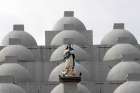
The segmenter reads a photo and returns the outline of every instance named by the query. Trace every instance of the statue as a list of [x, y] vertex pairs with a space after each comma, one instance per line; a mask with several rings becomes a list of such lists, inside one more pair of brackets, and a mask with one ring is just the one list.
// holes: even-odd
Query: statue
[[76, 76], [75, 65], [75, 57], [74, 50], [71, 46], [71, 44], [68, 44], [64, 50], [64, 56], [65, 66], [64, 71], [62, 71], [63, 76], [68, 77], [72, 77]]
[[80, 72], [76, 72], [75, 65], [76, 60], [75, 59], [74, 49], [71, 47], [71, 44], [68, 44], [64, 50], [64, 57], [65, 65], [64, 69], [61, 73], [61, 75], [59, 75], [59, 78], [60, 82], [80, 82], [81, 81], [81, 77], [82, 73]]

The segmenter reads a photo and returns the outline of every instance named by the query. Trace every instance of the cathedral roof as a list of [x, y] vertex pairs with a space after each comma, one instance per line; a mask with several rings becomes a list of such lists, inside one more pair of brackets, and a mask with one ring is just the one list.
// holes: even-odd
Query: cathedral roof
[[79, 44], [86, 43], [86, 39], [82, 33], [81, 35], [81, 33], [74, 30], [65, 30], [55, 35], [51, 42], [51, 45], [55, 46], [59, 46], [64, 44], [69, 41], [73, 44], [76, 44], [74, 43]]
[[24, 89], [14, 84], [10, 83], [0, 83], [0, 93], [26, 93]]
[[34, 57], [31, 51], [25, 47], [20, 45], [11, 45], [4, 47], [0, 52], [0, 62], [5, 62], [7, 57], [14, 57], [18, 60], [16, 61], [34, 61]]
[[0, 66], [0, 76], [8, 76], [12, 77], [15, 81], [20, 82], [22, 82], [31, 81], [31, 77], [29, 71], [22, 66], [16, 63], [5, 63], [1, 65]]
[[[69, 91], [70, 92], [74, 91], [74, 93], [90, 93], [90, 91], [88, 89], [88, 88], [83, 85], [79, 83], [79, 84], [78, 84], [74, 86], [74, 84], [73, 85], [71, 84], [71, 85], [68, 85], [68, 86], [66, 85], [66, 87], [65, 87], [65, 84], [61, 83], [58, 85], [51, 91], [51, 93], [66, 93], [64, 91]], [[67, 88], [67, 90], [64, 89]], [[65, 88], [64, 87], [65, 87]], [[70, 87], [70, 88], [69, 88]]]
[[[106, 79], [108, 81], [123, 81], [127, 80], [128, 74], [140, 74], [140, 64], [138, 62], [132, 61], [128, 61], [124, 62], [125, 61], [121, 62], [114, 66], [109, 72]], [[124, 93], [126, 93], [125, 91]]]
[[2, 41], [2, 45], [6, 46], [7, 45], [23, 45], [23, 46], [31, 48], [32, 47], [37, 47], [37, 43], [35, 39], [28, 33], [24, 31], [24, 25], [14, 25], [14, 27], [13, 31], [10, 32], [4, 37]]
[[134, 46], [130, 44], [117, 44], [115, 45], [106, 52], [103, 60], [109, 65], [114, 65], [121, 61], [121, 60], [130, 61], [140, 60], [140, 50]]
[[86, 27], [85, 26], [80, 20], [75, 17], [74, 16], [74, 12], [72, 11], [65, 11], [64, 13], [64, 17], [59, 20], [58, 20], [53, 29], [54, 30], [59, 31], [63, 31], [64, 29], [64, 24], [73, 24], [75, 30], [78, 31], [86, 31]]
[[115, 93], [139, 93], [140, 91], [140, 81], [128, 81], [124, 83], [117, 88], [114, 92]]
[[133, 34], [127, 30], [125, 30], [123, 26], [125, 25], [121, 23], [117, 23], [115, 24], [114, 25], [114, 29], [106, 35], [104, 37], [101, 42], [102, 45], [114, 45], [120, 43], [128, 43], [136, 45], [137, 43], [137, 41]]

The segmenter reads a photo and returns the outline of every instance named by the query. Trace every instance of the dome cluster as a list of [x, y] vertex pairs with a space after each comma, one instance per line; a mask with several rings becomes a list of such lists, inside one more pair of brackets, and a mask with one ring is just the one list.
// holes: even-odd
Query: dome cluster
[[[11, 81], [7, 83], [8, 82], [0, 83], [0, 93], [25, 93], [24, 89], [22, 89], [19, 85], [22, 83], [28, 83], [32, 81], [32, 75], [29, 71], [28, 69], [23, 66], [22, 67], [23, 62], [34, 62], [35, 58], [31, 50], [38, 47], [36, 40], [28, 33], [24, 31], [24, 25], [20, 24], [18, 24], [13, 26], [13, 31], [10, 32], [3, 38], [2, 43], [3, 48], [0, 51], [0, 77], [6, 77], [10, 78]], [[59, 82], [59, 77], [60, 73], [65, 69], [66, 63], [64, 63], [64, 50], [68, 44], [71, 44], [74, 51], [76, 63], [75, 64], [75, 69], [76, 75], [80, 75], [82, 72], [82, 77], [81, 75], [82, 81], [90, 80], [89, 79], [89, 75], [88, 71], [85, 67], [80, 64], [81, 61], [87, 61], [89, 57], [88, 53], [86, 51], [83, 47], [82, 44], [86, 44], [87, 40], [88, 42], [86, 35], [82, 34], [87, 31], [85, 26], [78, 18], [74, 17], [74, 12], [72, 11], [65, 11], [64, 16], [64, 17], [59, 20], [58, 21], [54, 27], [53, 30], [58, 32], [51, 40], [50, 44], [48, 44], [52, 47], [55, 46], [55, 48], [51, 56], [50, 57], [50, 61], [53, 62], [63, 62], [54, 68], [50, 74], [48, 81], [51, 82]], [[61, 83], [54, 88], [51, 92], [52, 93], [62, 93], [70, 91], [81, 93], [90, 93], [88, 89], [85, 86], [78, 82], [68, 83]], [[63, 88], [65, 88], [72, 88], [69, 90]]]
[[[27, 90], [29, 90], [30, 86], [36, 90], [30, 91], [38, 93], [42, 92], [46, 92], [44, 88], [48, 89], [51, 93], [90, 93], [89, 89], [85, 85], [89, 86], [92, 85], [91, 88], [95, 85], [95, 91], [98, 93], [103, 91], [103, 93], [109, 93], [105, 91], [111, 84], [111, 92], [113, 87], [119, 86], [114, 90], [114, 93], [140, 93], [140, 52], [138, 43], [136, 39], [132, 33], [126, 30], [123, 23], [115, 23], [112, 31], [111, 31], [101, 40], [101, 45], [97, 45], [93, 46], [92, 43], [91, 36], [92, 31], [88, 31], [85, 26], [78, 18], [74, 17], [74, 11], [64, 11], [64, 17], [57, 21], [53, 28], [53, 32], [51, 34], [49, 31], [45, 34], [47, 38], [45, 42], [47, 44], [44, 46], [38, 46], [36, 40], [28, 33], [24, 29], [24, 25], [18, 24], [19, 25], [14, 25], [13, 30], [9, 33], [3, 38], [0, 53], [0, 78], [4, 79], [5, 81], [0, 82], [0, 93], [25, 93], [25, 90], [21, 87], [28, 87]], [[63, 74], [66, 69], [72, 72], [69, 77], [68, 74]], [[36, 59], [34, 54], [38, 53], [40, 54], [35, 56], [42, 62], [35, 63]], [[103, 59], [103, 63], [101, 62], [104, 51], [106, 51]], [[86, 68], [92, 70], [90, 74]], [[76, 81], [77, 77], [81, 77], [79, 81]], [[33, 81], [33, 76], [35, 76], [35, 82], [31, 82]], [[65, 79], [63, 82], [61, 77], [61, 75]], [[86, 61], [91, 61], [88, 63], [84, 62]], [[104, 75], [106, 79], [104, 83]], [[29, 69], [25, 68], [26, 65]], [[67, 65], [71, 65], [68, 68]], [[93, 78], [90, 78], [92, 74]], [[47, 82], [45, 81], [47, 76]], [[7, 77], [9, 81], [6, 81]], [[53, 89], [51, 88], [56, 85]], [[83, 62], [84, 66], [81, 63]], [[89, 57], [94, 56], [91, 58]]]
[[112, 47], [108, 49], [104, 56], [103, 61], [111, 68], [107, 75], [106, 80], [110, 82], [125, 82], [117, 88], [114, 92], [115, 93], [138, 93], [140, 92], [139, 88], [140, 90], [140, 80], [136, 80], [138, 79], [132, 75], [140, 75], [140, 51], [138, 47], [137, 41], [136, 39], [131, 33], [124, 29], [124, 24], [122, 23], [116, 24], [114, 24], [114, 29], [110, 33], [105, 36], [101, 42], [102, 45], [108, 45]]
[[27, 48], [33, 48], [37, 47], [37, 44], [35, 40], [31, 35], [24, 31], [24, 25], [14, 25], [13, 30], [13, 31], [7, 34], [2, 41], [2, 45], [3, 47], [0, 52], [0, 64], [1, 62], [0, 69], [0, 77], [8, 77], [12, 79], [10, 82], [11, 82], [15, 83], [15, 84], [10, 83], [0, 83], [0, 93], [25, 93], [24, 89], [17, 85], [14, 85], [17, 83], [26, 82], [30, 82], [32, 78], [31, 74], [30, 73], [27, 68], [26, 68], [19, 64], [21, 62], [34, 62], [35, 60], [33, 53]]
[[[88, 55], [87, 53], [81, 46], [82, 43], [86, 42], [86, 37], [81, 33], [87, 30], [86, 29], [83, 23], [78, 19], [73, 16], [73, 12], [71, 11], [65, 11], [64, 16], [64, 17], [59, 20], [54, 27], [55, 32], [56, 31], [60, 31], [59, 33], [54, 36], [52, 40], [50, 45], [52, 46], [56, 46], [59, 48], [56, 48], [53, 52], [50, 57], [50, 61], [54, 61], [56, 62], [58, 61], [63, 62], [54, 68], [50, 74], [49, 79], [48, 81], [53, 82], [59, 82], [59, 76], [64, 69], [66, 65], [66, 63], [64, 63], [64, 49], [66, 48], [67, 44], [71, 44], [72, 48], [74, 49], [73, 53], [75, 54], [75, 60], [80, 61], [84, 61], [88, 59]], [[88, 89], [83, 85], [82, 86], [79, 82], [78, 84], [74, 82], [72, 83], [67, 83], [63, 82], [65, 83], [61, 83], [54, 88], [51, 92], [52, 93], [68, 93], [68, 91], [79, 93], [90, 93]], [[88, 80], [89, 78], [89, 74], [87, 69], [85, 68], [78, 62], [79, 63], [75, 63], [75, 66], [76, 74], [80, 74], [77, 72], [81, 72], [82, 74], [82, 80]], [[70, 90], [68, 89], [66, 88], [70, 88]]]
[[74, 17], [74, 15], [73, 11], [65, 11], [64, 13], [64, 17], [57, 22], [53, 29], [55, 31], [59, 31], [59, 33], [55, 35], [51, 41], [50, 45], [53, 46], [60, 46], [64, 44], [71, 43], [81, 45], [81, 44], [85, 44], [87, 41], [86, 37], [83, 35], [84, 34], [82, 33], [87, 31], [83, 23], [78, 19]]

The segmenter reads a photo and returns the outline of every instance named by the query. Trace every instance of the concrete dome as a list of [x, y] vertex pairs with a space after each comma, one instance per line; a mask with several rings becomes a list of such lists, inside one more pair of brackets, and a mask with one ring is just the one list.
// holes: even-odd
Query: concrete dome
[[[80, 61], [87, 60], [88, 60], [89, 56], [88, 56], [87, 52], [78, 46], [76, 45], [72, 45], [72, 47], [74, 50], [76, 60], [82, 60]], [[67, 45], [63, 45], [59, 47], [52, 53], [52, 54], [50, 58], [50, 61], [57, 61], [65, 59], [64, 58], [64, 50], [66, 46]]]
[[26, 93], [24, 89], [14, 84], [10, 83], [0, 83], [0, 93]]
[[[64, 69], [65, 67], [65, 63], [61, 63], [61, 64], [54, 68], [50, 74], [49, 77], [49, 81], [59, 81], [59, 76]], [[78, 75], [80, 71], [82, 74], [82, 80], [88, 80], [90, 76], [89, 75], [88, 70], [81, 65], [77, 63], [76, 64], [76, 70], [78, 73]]]
[[102, 45], [114, 45], [120, 43], [128, 43], [136, 45], [137, 44], [137, 40], [136, 39], [133, 35], [133, 34], [126, 30], [122, 29], [114, 29], [114, 30], [110, 32], [106, 35], [104, 37], [101, 42]]
[[[31, 48], [32, 47], [37, 47], [37, 43], [35, 39], [28, 33], [24, 31], [24, 26], [22, 25], [14, 25], [14, 31], [9, 32], [3, 39], [2, 41], [2, 45], [6, 46], [7, 45], [23, 45], [23, 46]], [[22, 27], [23, 27], [23, 29], [18, 29]]]
[[5, 62], [6, 58], [7, 57], [11, 56], [16, 58], [18, 62], [19, 61], [24, 61], [22, 62], [27, 61], [33, 61], [34, 59], [32, 52], [25, 47], [20, 45], [10, 45], [4, 48], [0, 51], [0, 62]]
[[65, 40], [68, 39], [72, 39], [71, 42], [71, 43], [82, 44], [80, 43], [85, 43], [86, 42], [86, 38], [80, 33], [74, 30], [65, 30], [61, 32], [57, 34], [56, 33], [56, 37], [55, 35], [51, 42], [52, 47], [53, 46], [57, 46], [65, 44]]
[[107, 51], [105, 55], [103, 60], [109, 65], [112, 66], [116, 64], [122, 60], [127, 61], [136, 61], [140, 60], [140, 50], [134, 46], [130, 44], [117, 44], [115, 45]]
[[75, 29], [77, 31], [86, 31], [86, 27], [85, 26], [80, 20], [75, 17], [74, 16], [73, 11], [65, 11], [64, 13], [64, 17], [57, 21], [58, 22], [54, 25], [53, 30], [59, 31], [63, 31], [64, 29], [64, 25], [67, 24], [71, 24], [75, 27], [72, 29]]
[[140, 82], [138, 81], [128, 81], [124, 83], [117, 88], [114, 92], [115, 93], [140, 93]]
[[83, 85], [79, 83], [80, 84], [69, 84], [63, 83], [65, 84], [61, 83], [55, 87], [51, 92], [52, 93], [71, 93], [69, 92], [74, 93], [90, 93], [90, 92], [87, 87], [86, 87]]
[[0, 76], [11, 76], [14, 80], [18, 82], [22, 82], [31, 81], [31, 77], [30, 74], [27, 69], [26, 69], [22, 66], [16, 63], [5, 63], [1, 65], [0, 66]]
[[[132, 61], [127, 61], [129, 62], [121, 62], [114, 66], [109, 72], [106, 79], [108, 81], [123, 81], [127, 79], [128, 74], [140, 74], [140, 64], [136, 62]], [[128, 92], [123, 92], [126, 93]]]

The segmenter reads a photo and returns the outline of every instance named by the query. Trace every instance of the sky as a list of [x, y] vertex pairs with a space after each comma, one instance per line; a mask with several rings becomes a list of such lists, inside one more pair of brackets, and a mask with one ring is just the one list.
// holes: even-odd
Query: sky
[[96, 44], [100, 44], [100, 42], [105, 35], [112, 30], [113, 24], [114, 23], [125, 23], [125, 28], [129, 30], [132, 34], [133, 33], [139, 43], [140, 41], [140, 1], [138, 0], [0, 0], [0, 42], [4, 36], [11, 31], [12, 31], [12, 28], [13, 24], [24, 24], [25, 26], [25, 31], [26, 31], [32, 35], [36, 40], [39, 46], [40, 45], [44, 45], [45, 43], [45, 31], [48, 30], [52, 30], [53, 27], [58, 20], [62, 17], [63, 17], [63, 12], [66, 11], [73, 11], [75, 12], [75, 16], [83, 22], [88, 30], [93, 30], [93, 43]]

